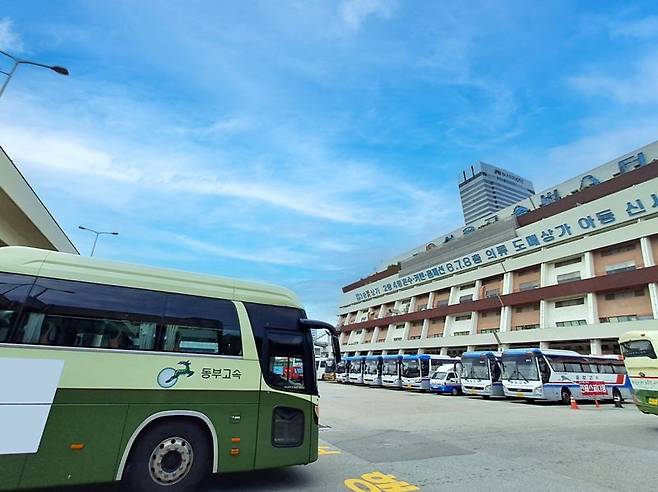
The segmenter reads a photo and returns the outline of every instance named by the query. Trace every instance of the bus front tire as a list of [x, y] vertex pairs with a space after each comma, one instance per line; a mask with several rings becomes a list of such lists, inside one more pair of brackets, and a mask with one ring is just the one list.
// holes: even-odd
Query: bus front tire
[[566, 405], [570, 405], [571, 401], [571, 393], [569, 389], [567, 388], [562, 388], [561, 393], [561, 402]]
[[178, 420], [154, 424], [139, 436], [132, 449], [126, 470], [125, 480], [129, 488], [136, 492], [189, 492], [196, 491], [200, 483], [211, 473], [211, 446], [208, 434], [199, 424], [188, 420]]
[[458, 396], [459, 394], [459, 390], [456, 388], [452, 388], [451, 392], [452, 396]]

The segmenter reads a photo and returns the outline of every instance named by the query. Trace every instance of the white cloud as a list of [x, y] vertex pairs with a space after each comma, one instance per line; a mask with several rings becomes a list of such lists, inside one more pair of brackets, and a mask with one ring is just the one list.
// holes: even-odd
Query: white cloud
[[392, 0], [344, 0], [340, 7], [340, 15], [343, 21], [348, 28], [355, 31], [359, 29], [362, 23], [370, 16], [376, 16], [385, 19], [391, 18], [394, 10], [395, 4]]
[[614, 73], [603, 73], [594, 71], [576, 76], [568, 79], [569, 84], [576, 89], [589, 96], [605, 97], [626, 104], [641, 104], [658, 102], [658, 51], [653, 51], [632, 64], [627, 69], [619, 68], [615, 69]]
[[619, 24], [611, 28], [610, 33], [612, 37], [621, 37], [647, 39], [658, 35], [658, 16], [649, 16], [642, 19], [631, 21], [623, 21]]
[[239, 250], [230, 249], [217, 244], [202, 241], [181, 235], [174, 235], [168, 238], [178, 245], [182, 245], [200, 253], [213, 255], [221, 257], [253, 262], [292, 266], [299, 265], [308, 264], [311, 258], [306, 254], [281, 248], [274, 249], [266, 248], [260, 248], [257, 244], [247, 245]]
[[24, 49], [23, 43], [20, 35], [13, 30], [13, 22], [10, 18], [7, 17], [0, 19], [0, 49], [15, 53], [21, 53]]

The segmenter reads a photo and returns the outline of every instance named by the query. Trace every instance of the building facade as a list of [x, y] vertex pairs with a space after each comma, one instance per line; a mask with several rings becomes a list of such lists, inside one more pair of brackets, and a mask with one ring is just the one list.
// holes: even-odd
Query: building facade
[[471, 166], [468, 171], [463, 171], [460, 176], [459, 189], [465, 224], [470, 224], [534, 194], [534, 186], [530, 181], [504, 169], [478, 161], [475, 165]]
[[369, 355], [399, 353], [437, 353], [453, 355], [469, 350], [533, 347], [577, 350], [582, 353], [618, 353], [618, 336], [631, 329], [649, 329], [658, 326], [658, 234], [658, 141], [499, 211], [457, 231], [453, 231], [394, 259], [373, 274], [344, 287], [339, 312], [341, 352], [345, 355]]
[[78, 251], [17, 168], [0, 146], [0, 246], [28, 246], [57, 251], [78, 254]]

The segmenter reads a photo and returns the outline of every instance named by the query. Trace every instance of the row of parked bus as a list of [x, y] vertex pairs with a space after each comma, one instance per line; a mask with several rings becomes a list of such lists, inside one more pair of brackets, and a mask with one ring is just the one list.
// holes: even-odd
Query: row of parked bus
[[621, 356], [611, 355], [585, 355], [565, 350], [542, 350], [538, 348], [508, 349], [502, 352], [484, 351], [464, 352], [460, 358], [430, 354], [358, 356], [345, 357], [336, 367], [336, 381], [343, 383], [437, 392], [451, 394], [479, 395], [485, 398], [494, 397], [522, 398], [528, 400], [549, 400], [570, 403], [571, 399], [580, 400], [631, 399], [631, 385]]

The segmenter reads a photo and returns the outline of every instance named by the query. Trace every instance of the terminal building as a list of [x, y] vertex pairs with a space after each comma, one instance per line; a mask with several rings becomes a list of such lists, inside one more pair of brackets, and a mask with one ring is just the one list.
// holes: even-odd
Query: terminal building
[[27, 246], [69, 253], [78, 254], [77, 249], [61, 228], [9, 157], [0, 146], [0, 246]]
[[658, 310], [658, 142], [654, 142], [546, 190], [526, 198], [437, 238], [385, 263], [373, 274], [344, 287], [339, 307], [340, 351], [345, 355], [364, 355], [434, 353], [458, 355], [467, 350], [498, 350], [533, 347], [575, 350], [582, 353], [619, 354], [618, 337], [629, 330], [655, 328]]
[[477, 220], [490, 215], [535, 193], [533, 185], [530, 181], [502, 168], [479, 161], [470, 167], [468, 171], [462, 171], [459, 183], [459, 189], [465, 224], [471, 224]]

